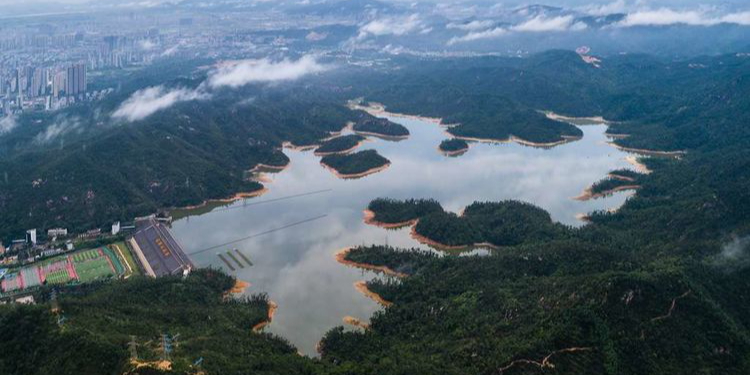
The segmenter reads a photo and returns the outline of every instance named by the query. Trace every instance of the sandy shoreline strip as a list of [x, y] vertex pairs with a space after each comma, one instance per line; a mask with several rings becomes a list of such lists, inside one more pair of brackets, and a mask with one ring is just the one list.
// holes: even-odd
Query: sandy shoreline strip
[[368, 140], [367, 139], [363, 139], [351, 148], [339, 151], [323, 152], [319, 152], [315, 151], [313, 155], [321, 157], [325, 156], [337, 154], [346, 154], [350, 153], [358, 148], [364, 143]]
[[359, 319], [348, 315], [342, 318], [343, 323], [352, 326], [365, 329], [369, 329], [370, 328], [369, 324]]
[[583, 117], [573, 117], [561, 115], [550, 111], [543, 112], [547, 118], [555, 121], [571, 123], [572, 125], [583, 126], [573, 122], [578, 121], [582, 121], [593, 122], [599, 124], [610, 124], [611, 122], [605, 119], [601, 116]]
[[380, 304], [385, 307], [390, 307], [393, 303], [385, 300], [381, 296], [374, 292], [370, 290], [367, 286], [366, 281], [358, 281], [354, 283], [355, 289], [369, 298]]
[[278, 305], [273, 301], [269, 300], [268, 305], [268, 313], [267, 318], [266, 320], [255, 325], [252, 329], [255, 333], [260, 331], [272, 322], [274, 316], [278, 308]]
[[516, 143], [524, 146], [547, 149], [577, 141], [582, 139], [582, 137], [566, 136], [565, 135], [561, 136], [562, 140], [554, 142], [542, 143], [529, 141], [512, 135], [506, 139], [483, 138], [473, 137], [459, 136], [449, 133], [452, 137], [463, 140], [484, 143], [499, 143], [503, 144], [512, 143]]
[[[465, 140], [486, 143], [508, 143], [513, 142], [530, 147], [549, 148], [580, 140], [583, 137], [578, 137], [562, 135], [562, 140], [554, 142], [532, 142], [512, 135], [508, 138], [503, 140], [487, 138], [469, 137], [458, 136], [448, 133], [452, 137]], [[385, 110], [385, 106], [379, 103], [370, 102], [368, 106], [350, 103], [350, 109], [362, 110], [374, 116], [385, 116], [410, 119], [415, 120], [429, 122], [442, 126], [453, 127], [459, 124], [444, 124], [441, 118], [435, 118], [389, 112]], [[562, 116], [554, 114], [552, 115], [569, 120], [581, 120], [601, 122], [604, 124], [610, 123], [600, 117], [589, 117], [575, 118]], [[367, 132], [356, 132], [354, 133], [368, 134]], [[377, 134], [369, 134], [371, 135], [378, 136]], [[550, 115], [545, 111], [548, 117]]]
[[326, 164], [321, 161], [320, 164], [330, 171], [340, 179], [354, 179], [363, 177], [380, 172], [390, 167], [391, 163], [389, 162], [382, 166], [370, 169], [360, 173], [352, 174], [343, 174], [339, 172], [334, 168]]
[[383, 104], [372, 102], [370, 102], [368, 106], [364, 106], [360, 104], [356, 104], [352, 102], [349, 103], [349, 108], [355, 110], [361, 110], [366, 112], [374, 116], [378, 117], [382, 116], [402, 118], [415, 120], [434, 123], [438, 125], [444, 125], [441, 118], [437, 118], [397, 113], [388, 112]]
[[360, 131], [354, 130], [354, 133], [361, 136], [371, 136], [386, 140], [395, 141], [399, 141], [408, 139], [410, 135], [397, 136], [384, 134], [380, 133], [365, 131]]
[[438, 250], [445, 251], [457, 251], [476, 248], [486, 248], [494, 250], [500, 249], [501, 248], [493, 244], [487, 242], [477, 243], [466, 245], [446, 245], [419, 234], [416, 232], [416, 223], [411, 229], [410, 234], [412, 238], [421, 243], [432, 247]]
[[439, 147], [438, 145], [437, 149], [440, 153], [446, 156], [453, 157], [462, 155], [469, 151], [470, 146], [469, 148], [468, 146], [465, 148], [457, 150], [444, 150]]
[[260, 163], [257, 164], [251, 169], [248, 171], [254, 173], [259, 171], [263, 169], [266, 169], [276, 171], [282, 171], [289, 167], [290, 163], [290, 162], [282, 166], [277, 166]]
[[620, 175], [616, 173], [609, 173], [608, 176], [610, 178], [622, 181], [629, 182], [635, 182], [635, 179], [631, 177]]
[[234, 286], [224, 293], [224, 300], [228, 300], [231, 296], [241, 294], [249, 287], [252, 285], [248, 282], [237, 279], [236, 278]]
[[339, 131], [333, 131], [329, 133], [329, 137], [324, 138], [319, 140], [322, 142], [325, 142], [330, 140], [341, 136], [344, 135], [344, 132], [350, 131], [354, 131], [352, 129], [354, 122], [351, 122], [351, 121], [346, 123], [345, 127], [343, 128]]
[[288, 149], [295, 151], [308, 151], [313, 150], [321, 146], [320, 145], [314, 144], [313, 145], [297, 146], [288, 141], [286, 141], [282, 143], [282, 147]]
[[369, 264], [363, 263], [359, 263], [346, 259], [347, 254], [354, 248], [348, 247], [340, 250], [335, 254], [335, 259], [341, 264], [351, 267], [369, 270], [377, 272], [381, 272], [388, 275], [400, 278], [404, 278], [408, 276], [407, 274], [395, 271], [390, 268], [386, 266], [377, 266]]
[[264, 187], [264, 188], [251, 192], [243, 192], [237, 193], [233, 196], [229, 198], [217, 199], [208, 199], [197, 205], [188, 206], [175, 208], [171, 210], [192, 210], [201, 208], [206, 206], [211, 203], [218, 203], [222, 204], [231, 203], [240, 200], [248, 198], [252, 198], [260, 196], [270, 191]]
[[627, 152], [650, 156], [656, 156], [671, 157], [678, 158], [683, 156], [688, 153], [685, 151], [664, 151], [643, 149], [633, 148], [621, 146], [613, 142], [606, 142], [610, 145], [622, 151]]
[[234, 286], [229, 290], [229, 293], [234, 294], [240, 294], [244, 292], [247, 288], [251, 286], [252, 285], [248, 282], [241, 280], [237, 279]]
[[639, 161], [637, 156], [631, 155], [625, 157], [625, 161], [634, 166], [636, 170], [640, 173], [645, 174], [649, 174], [653, 172], [644, 164]]
[[386, 223], [375, 220], [376, 213], [368, 209], [363, 210], [364, 217], [363, 220], [365, 224], [379, 227], [387, 229], [396, 229], [405, 227], [415, 225], [417, 221], [417, 219], [396, 223]]
[[572, 199], [580, 201], [585, 201], [602, 198], [606, 197], [618, 192], [630, 190], [636, 190], [642, 187], [639, 185], [626, 185], [622, 186], [619, 186], [612, 189], [606, 190], [599, 193], [593, 193], [590, 187], [584, 190], [581, 195], [580, 195]]

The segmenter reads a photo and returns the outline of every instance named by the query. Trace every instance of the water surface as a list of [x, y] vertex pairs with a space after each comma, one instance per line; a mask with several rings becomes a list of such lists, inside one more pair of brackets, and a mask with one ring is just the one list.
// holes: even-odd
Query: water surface
[[[287, 338], [305, 354], [314, 355], [317, 342], [331, 328], [342, 324], [342, 317], [349, 315], [365, 321], [381, 307], [355, 290], [352, 283], [374, 277], [372, 272], [349, 268], [336, 262], [333, 255], [340, 248], [365, 244], [388, 244], [403, 247], [423, 247], [409, 237], [408, 229], [393, 231], [365, 225], [362, 221], [362, 211], [372, 199], [379, 197], [404, 198], [433, 198], [439, 200], [447, 210], [458, 211], [475, 201], [522, 200], [533, 203], [549, 211], [554, 220], [571, 225], [582, 225], [575, 215], [602, 209], [616, 209], [626, 200], [628, 193], [619, 193], [604, 199], [582, 202], [571, 199], [614, 169], [631, 167], [624, 159], [627, 154], [606, 144], [605, 125], [583, 125], [584, 139], [550, 149], [533, 148], [516, 144], [472, 144], [468, 153], [458, 157], [446, 157], [437, 151], [438, 144], [448, 137], [442, 128], [432, 123], [413, 119], [390, 118], [407, 127], [411, 133], [409, 139], [397, 142], [372, 138], [359, 149], [375, 149], [393, 163], [388, 170], [356, 180], [341, 180], [322, 167], [312, 152], [284, 150], [291, 160], [290, 167], [279, 173], [265, 175], [271, 180], [264, 184], [271, 190], [265, 195], [180, 219], [173, 224], [174, 233], [189, 254], [215, 245], [250, 236], [323, 215], [320, 219], [255, 237], [233, 245], [197, 254], [192, 257], [197, 266], [226, 267], [217, 255], [236, 247], [253, 262], [253, 266], [229, 272], [252, 284], [247, 293], [265, 292], [280, 305], [272, 324], [265, 329]], [[272, 200], [317, 191], [316, 193], [291, 199]]]

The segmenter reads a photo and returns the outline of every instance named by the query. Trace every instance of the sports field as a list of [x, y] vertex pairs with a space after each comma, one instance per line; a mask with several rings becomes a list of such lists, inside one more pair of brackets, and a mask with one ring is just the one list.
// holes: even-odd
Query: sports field
[[120, 277], [125, 274], [126, 268], [120, 259], [110, 247], [100, 247], [102, 248], [80, 250], [70, 254], [62, 255], [26, 266], [14, 272], [7, 274], [0, 285], [2, 292], [10, 292], [34, 287], [45, 284], [63, 285], [72, 282], [80, 282], [84, 283], [103, 278], [112, 277]]
[[86, 250], [76, 253], [71, 256], [76, 273], [80, 282], [87, 282], [106, 277], [123, 274], [123, 266], [114, 254], [108, 248], [104, 247], [96, 249]]

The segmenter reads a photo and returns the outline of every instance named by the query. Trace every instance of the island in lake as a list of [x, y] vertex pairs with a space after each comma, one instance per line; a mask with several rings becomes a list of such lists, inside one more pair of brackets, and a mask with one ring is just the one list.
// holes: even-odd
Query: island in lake
[[439, 151], [448, 156], [457, 156], [467, 152], [469, 148], [469, 144], [465, 140], [456, 138], [443, 140], [439, 146]]
[[369, 204], [365, 220], [368, 224], [385, 226], [412, 225], [412, 237], [420, 242], [442, 250], [460, 250], [473, 247], [485, 247], [492, 248], [527, 244], [564, 237], [568, 231], [567, 227], [553, 221], [547, 211], [531, 204], [513, 200], [497, 202], [476, 202], [466, 207], [461, 215], [445, 211], [437, 202], [430, 200], [409, 200], [403, 201], [384, 199], [376, 199]]
[[390, 161], [386, 158], [380, 155], [374, 150], [367, 150], [349, 154], [332, 154], [323, 157], [320, 163], [334, 172], [338, 177], [347, 179], [363, 177], [383, 170], [390, 166]]
[[353, 130], [358, 134], [365, 135], [371, 135], [387, 139], [399, 140], [408, 138], [410, 134], [407, 128], [402, 125], [394, 123], [387, 119], [375, 117], [365, 112], [361, 111], [359, 117], [353, 126]]
[[357, 134], [351, 134], [333, 138], [326, 141], [315, 150], [315, 155], [319, 156], [323, 156], [340, 153], [347, 153], [352, 151], [358, 147], [364, 142], [366, 138]]

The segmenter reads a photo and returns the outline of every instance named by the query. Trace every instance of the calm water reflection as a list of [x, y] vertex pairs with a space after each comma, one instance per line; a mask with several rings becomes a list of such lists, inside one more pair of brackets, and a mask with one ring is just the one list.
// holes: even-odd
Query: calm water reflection
[[[446, 135], [441, 128], [431, 123], [408, 119], [391, 118], [409, 128], [412, 136], [397, 143], [372, 138], [359, 149], [374, 149], [392, 161], [392, 166], [383, 172], [357, 180], [340, 180], [319, 165], [319, 158], [311, 152], [285, 151], [292, 161], [290, 167], [280, 173], [268, 175], [270, 192], [261, 197], [233, 204], [229, 210], [219, 210], [186, 217], [173, 223], [174, 232], [188, 253], [324, 214], [325, 218], [261, 236], [234, 245], [250, 258], [254, 265], [231, 273], [251, 283], [248, 293], [266, 292], [279, 306], [275, 319], [267, 329], [288, 339], [304, 353], [314, 355], [316, 343], [328, 329], [341, 324], [344, 316], [349, 315], [365, 320], [381, 307], [353, 289], [353, 282], [374, 277], [372, 273], [345, 267], [334, 261], [333, 254], [340, 248], [362, 244], [383, 243], [404, 247], [419, 246], [408, 236], [408, 230], [388, 231], [362, 224], [362, 210], [375, 197], [438, 199], [447, 210], [457, 211], [476, 200], [494, 201], [512, 198], [531, 202], [548, 210], [555, 220], [572, 225], [581, 225], [575, 215], [598, 209], [618, 208], [624, 201], [628, 194], [617, 194], [606, 199], [584, 202], [570, 199], [611, 170], [630, 166], [624, 159], [626, 154], [606, 145], [605, 125], [584, 126], [582, 140], [547, 150], [526, 147], [515, 144], [472, 144], [468, 153], [454, 158], [442, 156], [436, 148]], [[227, 267], [216, 255], [230, 248], [209, 251], [194, 256], [194, 262], [200, 266]], [[297, 194], [326, 189], [331, 191], [264, 204], [254, 203]]]

